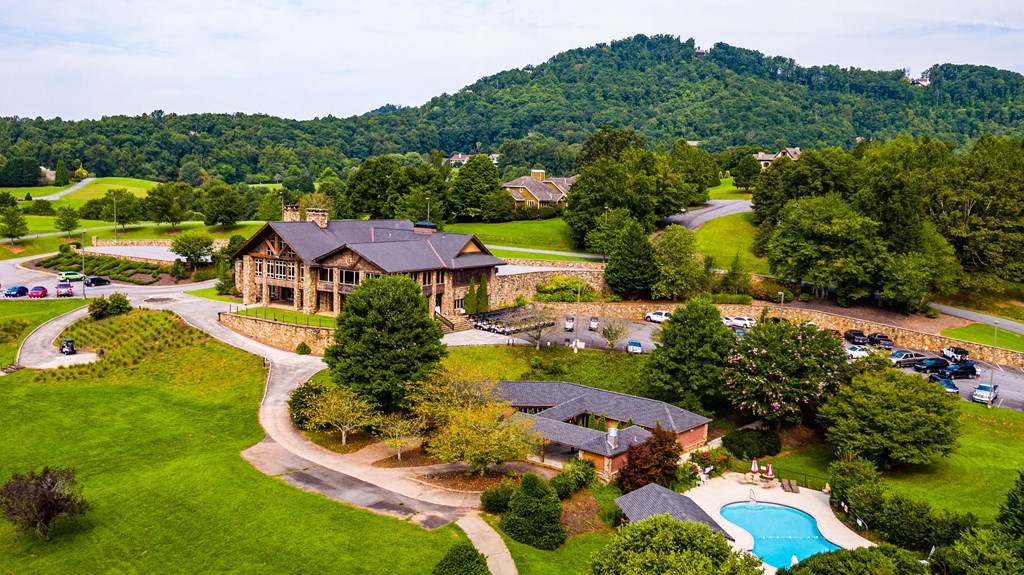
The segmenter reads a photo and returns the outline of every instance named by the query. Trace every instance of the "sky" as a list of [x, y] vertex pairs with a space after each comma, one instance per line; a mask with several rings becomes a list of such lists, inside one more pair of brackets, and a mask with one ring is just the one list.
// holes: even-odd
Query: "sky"
[[860, 0], [855, 2], [830, 0], [514, 1], [390, 0], [384, 3], [341, 0], [0, 0], [0, 116], [76, 119], [145, 114], [157, 109], [177, 113], [258, 113], [298, 119], [362, 114], [388, 103], [415, 107], [442, 93], [454, 93], [483, 76], [548, 60], [558, 52], [642, 34], [671, 34], [707, 47], [719, 41], [793, 59], [805, 66], [831, 64], [889, 70], [909, 68], [914, 76], [935, 63], [983, 64], [1024, 73], [1024, 0]]

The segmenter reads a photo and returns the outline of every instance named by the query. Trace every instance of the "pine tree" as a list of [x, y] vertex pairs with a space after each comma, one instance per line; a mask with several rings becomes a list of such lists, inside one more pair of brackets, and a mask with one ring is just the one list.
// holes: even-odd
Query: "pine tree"
[[606, 417], [602, 412], [598, 420], [597, 427], [598, 431], [607, 431], [608, 429]]
[[478, 313], [477, 298], [477, 294], [475, 284], [475, 280], [471, 278], [469, 290], [463, 300], [463, 308], [468, 316]]
[[55, 169], [55, 174], [54, 185], [59, 186], [65, 186], [69, 184], [69, 173], [65, 163], [61, 158], [58, 162]]
[[480, 285], [476, 295], [476, 304], [477, 312], [481, 313], [489, 311], [489, 298], [487, 288], [487, 274], [481, 276]]
[[656, 264], [654, 248], [643, 228], [637, 221], [631, 221], [624, 226], [611, 252], [605, 272], [605, 279], [611, 289], [618, 295], [635, 299], [649, 295], [652, 286], [659, 279], [659, 271]]
[[1018, 477], [1008, 493], [1005, 502], [1000, 505], [1000, 510], [996, 517], [997, 529], [1019, 541], [1024, 541], [1024, 471], [1018, 471]]

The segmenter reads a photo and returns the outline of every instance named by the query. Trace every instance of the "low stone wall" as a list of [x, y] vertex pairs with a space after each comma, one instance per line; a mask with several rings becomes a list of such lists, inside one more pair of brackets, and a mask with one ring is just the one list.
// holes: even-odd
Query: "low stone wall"
[[[1024, 369], [1024, 355], [1018, 352], [956, 339], [830, 313], [765, 303], [758, 305], [718, 304], [721, 313], [726, 316], [742, 316], [759, 317], [762, 309], [767, 307], [771, 316], [782, 317], [792, 321], [812, 321], [821, 328], [844, 332], [850, 329], [860, 329], [866, 333], [881, 332], [888, 334], [897, 345], [915, 349], [937, 352], [946, 347], [955, 346], [967, 349], [972, 359], [1020, 369]], [[582, 317], [593, 316], [604, 316], [643, 321], [647, 312], [658, 310], [672, 310], [684, 304], [668, 302], [632, 302], [596, 303], [551, 303], [543, 305], [565, 313]]]
[[504, 261], [511, 265], [538, 267], [554, 267], [578, 269], [591, 270], [605, 270], [605, 263], [597, 261], [590, 262], [576, 261], [537, 260], [531, 259], [507, 258], [503, 258]]
[[513, 304], [517, 296], [521, 295], [531, 302], [536, 295], [536, 284], [549, 281], [556, 275], [569, 275], [578, 277], [599, 292], [606, 290], [603, 270], [593, 270], [580, 269], [576, 270], [542, 271], [508, 275], [497, 275], [488, 285], [489, 304], [493, 307], [499, 307]]
[[228, 313], [220, 312], [217, 319], [221, 324], [238, 333], [259, 342], [282, 350], [294, 352], [300, 342], [305, 342], [311, 349], [311, 355], [322, 356], [326, 347], [333, 343], [334, 329], [320, 327], [299, 325], [271, 320]]
[[[104, 256], [134, 262], [154, 264], [160, 266], [169, 266], [173, 263], [165, 260], [164, 260], [119, 254], [103, 253], [91, 252], [85, 251], [86, 255], [91, 256]], [[81, 254], [81, 250], [70, 245], [70, 249], [72, 253]]]
[[[144, 240], [140, 239], [128, 240], [113, 240], [103, 239], [93, 236], [91, 246], [96, 247], [127, 246], [132, 247], [170, 247], [173, 240], [169, 239], [154, 239]], [[213, 243], [214, 248], [219, 249], [227, 246], [230, 241], [226, 239], [215, 239]]]

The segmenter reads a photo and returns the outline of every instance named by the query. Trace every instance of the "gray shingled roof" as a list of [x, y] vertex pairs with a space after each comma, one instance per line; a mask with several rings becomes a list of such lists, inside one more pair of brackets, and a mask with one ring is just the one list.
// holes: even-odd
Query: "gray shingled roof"
[[688, 497], [656, 484], [649, 484], [636, 490], [615, 499], [616, 503], [630, 522], [637, 522], [652, 516], [667, 514], [676, 520], [703, 523], [709, 526], [713, 532], [723, 534], [729, 541], [734, 539], [698, 505]]
[[577, 178], [577, 176], [572, 176], [570, 177], [556, 177], [545, 180], [546, 183], [551, 183], [563, 193], [567, 196], [571, 189]]
[[603, 414], [607, 417], [620, 421], [632, 420], [635, 425], [653, 429], [658, 423], [664, 429], [679, 433], [704, 425], [712, 420], [666, 403], [639, 397], [566, 382], [501, 381], [498, 390], [515, 407], [550, 407], [537, 416], [564, 421], [585, 412], [597, 415]]
[[556, 202], [562, 200], [566, 194], [554, 190], [545, 183], [537, 180], [530, 176], [522, 176], [502, 185], [502, 189], [519, 188], [526, 188], [539, 202]]

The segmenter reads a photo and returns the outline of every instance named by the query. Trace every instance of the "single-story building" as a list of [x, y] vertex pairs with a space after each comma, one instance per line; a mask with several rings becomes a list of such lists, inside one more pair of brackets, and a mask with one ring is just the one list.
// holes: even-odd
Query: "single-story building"
[[524, 176], [505, 183], [500, 187], [514, 197], [516, 208], [531, 207], [565, 207], [567, 203], [567, 198], [572, 186], [576, 180], [576, 176], [569, 177], [547, 178], [544, 170], [532, 170], [530, 176]]
[[657, 484], [649, 484], [641, 488], [616, 498], [615, 502], [622, 511], [624, 516], [623, 523], [638, 522], [653, 516], [666, 514], [676, 520], [703, 523], [707, 525], [713, 531], [722, 535], [728, 540], [734, 540], [718, 523], [690, 498]]
[[[707, 437], [709, 419], [664, 402], [566, 382], [503, 381], [498, 384], [498, 393], [518, 411], [530, 418], [533, 423], [532, 429], [543, 438], [537, 458], [543, 463], [550, 458], [558, 462], [567, 455], [592, 460], [598, 473], [609, 479], [614, 476], [625, 462], [629, 445], [642, 443], [651, 436], [650, 431], [657, 427], [674, 432], [683, 451], [690, 451], [705, 444]], [[603, 419], [605, 428], [601, 430], [592, 428]]]

